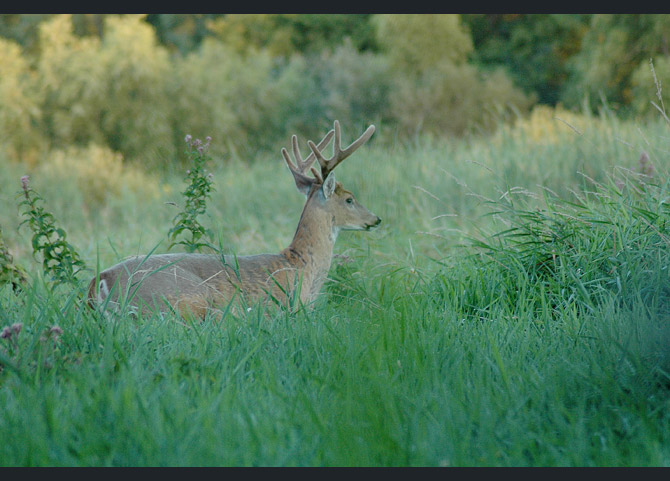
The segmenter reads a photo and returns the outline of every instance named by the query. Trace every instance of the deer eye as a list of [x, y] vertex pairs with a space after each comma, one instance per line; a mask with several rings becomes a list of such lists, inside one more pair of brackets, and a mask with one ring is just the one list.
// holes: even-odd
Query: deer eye
[[346, 203], [351, 204], [353, 204], [354, 201], [352, 197], [348, 197], [346, 200]]

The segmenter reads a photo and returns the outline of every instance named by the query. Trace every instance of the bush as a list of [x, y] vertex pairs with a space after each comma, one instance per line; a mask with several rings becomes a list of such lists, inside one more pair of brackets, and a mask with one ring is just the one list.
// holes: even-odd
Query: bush
[[96, 37], [79, 37], [74, 34], [71, 15], [58, 15], [39, 26], [41, 51], [37, 65], [37, 73], [40, 85], [45, 93], [43, 111], [45, 128], [54, 147], [63, 148], [72, 144], [85, 145], [91, 142], [107, 146], [122, 153], [124, 157], [148, 161], [155, 160], [158, 146], [165, 150], [162, 155], [169, 156], [174, 154], [170, 134], [170, 104], [166, 80], [170, 74], [170, 63], [166, 50], [157, 44], [152, 28], [137, 15], [110, 16], [105, 19], [105, 33], [102, 41]]
[[430, 15], [422, 14], [402, 15], [387, 14], [375, 16], [373, 20], [376, 27], [377, 38], [381, 46], [387, 51], [389, 56], [398, 70], [420, 73], [432, 69], [434, 65], [444, 62], [455, 64], [463, 64], [473, 49], [473, 44], [468, 31], [461, 24], [460, 16], [455, 14], [442, 14]]
[[126, 189], [145, 200], [157, 198], [160, 193], [159, 184], [139, 167], [130, 165], [124, 165], [123, 156], [106, 147], [91, 143], [85, 147], [71, 146], [64, 149], [58, 149], [51, 151], [39, 168], [38, 175], [57, 183], [69, 183], [74, 181], [82, 194], [85, 207], [96, 209], [104, 205], [111, 196], [117, 197], [122, 195]]
[[0, 149], [4, 150], [4, 154], [11, 160], [22, 160], [31, 165], [35, 164], [38, 156], [43, 146], [43, 140], [36, 125], [41, 118], [40, 101], [31, 76], [28, 63], [22, 55], [21, 47], [13, 42], [0, 38], [0, 133]]
[[391, 84], [391, 74], [390, 65], [386, 57], [357, 51], [349, 41], [346, 41], [332, 51], [324, 50], [316, 62], [317, 67], [313, 70], [321, 89], [322, 115], [327, 122], [337, 119], [344, 125], [363, 129], [373, 121], [378, 121], [388, 116], [388, 101]]
[[536, 105], [527, 117], [520, 117], [513, 123], [502, 128], [493, 139], [497, 141], [503, 137], [508, 135], [523, 141], [539, 145], [547, 145], [556, 144], [562, 141], [570, 141], [576, 131], [583, 132], [588, 128], [604, 129], [605, 125], [599, 117], [591, 117], [573, 112], [560, 107], [553, 108], [545, 105]]
[[44, 93], [43, 106], [43, 124], [52, 146], [62, 147], [75, 143], [85, 144], [92, 141], [104, 144], [104, 138], [100, 123], [107, 93], [105, 67], [100, 54], [100, 40], [95, 37], [82, 38], [75, 36], [70, 15], [58, 15], [40, 25], [39, 32], [40, 53], [37, 63], [36, 75], [39, 84]]
[[170, 118], [172, 100], [167, 89], [167, 80], [172, 74], [171, 65], [167, 50], [158, 44], [153, 28], [143, 21], [144, 15], [109, 16], [105, 20], [105, 34], [102, 46], [102, 53], [105, 63], [107, 79], [107, 95], [104, 114], [101, 125], [109, 147], [122, 153], [126, 158], [161, 164], [175, 155], [177, 146], [172, 144]]
[[517, 111], [525, 111], [532, 101], [515, 87], [502, 71], [497, 72], [487, 78], [470, 65], [466, 64], [458, 65], [448, 62], [442, 62], [417, 76], [397, 74], [390, 98], [392, 117], [398, 124], [401, 133], [408, 136], [422, 132], [438, 136], [461, 135], [475, 128], [489, 132], [499, 125], [502, 111], [510, 108]]
[[388, 95], [391, 120], [397, 124], [401, 135], [411, 136], [420, 132], [440, 136], [461, 135], [474, 128], [489, 132], [499, 125], [502, 113], [509, 108], [524, 111], [532, 102], [514, 84], [502, 70], [484, 74], [466, 62], [474, 47], [468, 31], [461, 23], [459, 15], [377, 15], [373, 20], [377, 28], [377, 38], [393, 66], [391, 73], [394, 80]]
[[265, 52], [243, 55], [215, 40], [206, 40], [198, 51], [176, 60], [175, 77], [175, 137], [179, 136], [179, 143], [183, 142], [185, 131], [191, 132], [194, 137], [213, 136], [217, 141], [212, 147], [212, 155], [221, 156], [236, 152], [243, 156], [249, 156], [272, 144], [277, 138], [276, 126], [281, 123], [278, 113], [285, 102], [290, 103], [300, 92], [287, 92], [283, 89], [282, 72], [270, 55]]

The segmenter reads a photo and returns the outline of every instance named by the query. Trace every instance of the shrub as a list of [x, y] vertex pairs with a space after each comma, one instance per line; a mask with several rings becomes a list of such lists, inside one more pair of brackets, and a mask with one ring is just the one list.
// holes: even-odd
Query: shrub
[[373, 21], [376, 27], [377, 38], [382, 48], [386, 50], [397, 69], [403, 71], [421, 73], [427, 70], [431, 70], [434, 65], [445, 62], [453, 64], [463, 64], [473, 49], [473, 44], [468, 31], [461, 24], [460, 16], [455, 14], [422, 14], [402, 15], [386, 14], [374, 16]]
[[[284, 120], [281, 116], [303, 93], [296, 77], [288, 78], [286, 69], [265, 51], [243, 55], [216, 40], [207, 39], [199, 50], [177, 60], [175, 82], [175, 124], [187, 129], [197, 137], [214, 131], [222, 141], [212, 148], [212, 156], [222, 156], [234, 152], [243, 157], [252, 156], [261, 150], [272, 146], [284, 131]], [[184, 133], [179, 133], [180, 128], [176, 126], [175, 131], [181, 144]]]
[[43, 145], [43, 139], [39, 132], [37, 125], [41, 117], [40, 102], [27, 61], [22, 55], [21, 47], [13, 42], [0, 38], [0, 133], [0, 147], [8, 158], [15, 161], [22, 160], [31, 165], [35, 164]]
[[40, 25], [40, 38], [41, 52], [36, 66], [40, 85], [44, 90], [44, 124], [53, 145], [59, 149], [71, 144], [86, 145], [90, 142], [108, 146], [130, 159], [155, 160], [156, 156], [169, 156], [173, 154], [170, 132], [170, 103], [166, 88], [170, 65], [167, 51], [158, 45], [151, 27], [142, 21], [143, 15], [109, 16], [105, 18], [105, 33], [102, 40], [94, 36], [79, 37], [74, 34], [71, 15], [57, 15]]
[[106, 68], [100, 53], [100, 40], [96, 37], [78, 37], [74, 34], [71, 15], [58, 15], [39, 25], [40, 54], [37, 63], [36, 73], [39, 85], [44, 92], [43, 109], [44, 115], [43, 119], [44, 127], [52, 146], [61, 147], [74, 143], [86, 143], [91, 142], [104, 143], [104, 135], [101, 129], [100, 120], [103, 114], [107, 92]]
[[498, 72], [487, 78], [470, 65], [466, 64], [457, 65], [450, 62], [442, 62], [416, 76], [397, 74], [390, 97], [392, 118], [398, 123], [401, 133], [410, 136], [420, 132], [441, 136], [450, 135], [461, 135], [474, 128], [490, 131], [500, 123], [501, 112], [507, 109], [522, 111], [526, 110], [531, 102], [522, 92], [515, 87], [502, 71]]
[[513, 124], [506, 125], [499, 131], [494, 140], [498, 140], [504, 135], [509, 135], [517, 139], [541, 145], [557, 144], [561, 141], [567, 141], [565, 135], [574, 136], [575, 130], [583, 132], [588, 128], [604, 128], [603, 124], [598, 117], [592, 117], [577, 113], [558, 107], [554, 108], [544, 105], [536, 105], [527, 117], [518, 117]]
[[107, 74], [107, 95], [101, 125], [109, 147], [113, 150], [120, 152], [128, 159], [136, 159], [143, 163], [162, 165], [176, 154], [176, 145], [172, 143], [170, 116], [173, 99], [169, 96], [167, 79], [172, 75], [171, 63], [166, 49], [158, 44], [153, 28], [144, 21], [144, 15], [124, 15], [120, 16], [110, 16], [105, 19], [105, 33], [101, 48]]
[[85, 207], [93, 209], [99, 208], [112, 196], [118, 197], [127, 189], [140, 198], [146, 200], [157, 198], [160, 193], [159, 186], [156, 181], [145, 173], [140, 167], [124, 164], [122, 155], [106, 147], [91, 143], [85, 147], [72, 146], [51, 151], [37, 171], [41, 177], [48, 178], [57, 183], [66, 183], [74, 181], [82, 194]]
[[322, 115], [326, 121], [336, 119], [352, 128], [365, 128], [370, 122], [377, 121], [387, 117], [388, 101], [391, 84], [391, 74], [390, 65], [386, 57], [357, 51], [350, 41], [346, 41], [332, 51], [324, 50], [316, 62], [312, 73], [316, 78], [321, 90]]
[[25, 219], [21, 224], [27, 224], [33, 233], [32, 240], [33, 255], [37, 257], [41, 255], [43, 271], [48, 277], [53, 287], [63, 284], [78, 285], [76, 275], [87, 267], [75, 249], [66, 239], [67, 235], [64, 229], [57, 226], [54, 216], [43, 207], [44, 201], [38, 193], [29, 186], [28, 176], [23, 176], [21, 180], [24, 199], [18, 204], [22, 208]]

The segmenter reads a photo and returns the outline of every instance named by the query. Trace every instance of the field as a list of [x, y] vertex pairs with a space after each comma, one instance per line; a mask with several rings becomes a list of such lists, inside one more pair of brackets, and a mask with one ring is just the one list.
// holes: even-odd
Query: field
[[[313, 307], [293, 313], [255, 308], [243, 315], [192, 323], [171, 317], [106, 321], [82, 305], [76, 287], [51, 288], [32, 255], [30, 234], [16, 205], [24, 166], [0, 161], [0, 226], [16, 261], [29, 271], [29, 285], [15, 294], [9, 285], [0, 288], [0, 328], [21, 323], [21, 331], [0, 342], [0, 466], [670, 466], [670, 244], [668, 164], [670, 126], [662, 120], [650, 123], [624, 122], [606, 113], [599, 117], [547, 113], [488, 137], [437, 141], [418, 137], [413, 142], [373, 141], [337, 168], [338, 179], [384, 221], [377, 231], [341, 233], [325, 291]], [[129, 255], [168, 248], [166, 235], [182, 201], [184, 169], [176, 165], [164, 173], [145, 172], [97, 204], [91, 179], [75, 169], [30, 172], [30, 181], [91, 270], [80, 276], [82, 289], [97, 266], [106, 267]], [[290, 243], [303, 202], [277, 151], [250, 163], [213, 159], [214, 191], [202, 222], [212, 228], [225, 251], [240, 255], [278, 251]], [[355, 134], [344, 125], [344, 142]]]

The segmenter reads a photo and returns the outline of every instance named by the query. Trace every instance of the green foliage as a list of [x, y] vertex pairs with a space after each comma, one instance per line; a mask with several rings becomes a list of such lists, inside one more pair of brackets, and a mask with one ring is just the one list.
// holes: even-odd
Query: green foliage
[[208, 27], [210, 21], [222, 15], [223, 14], [149, 14], [145, 17], [147, 22], [154, 27], [158, 41], [172, 51], [176, 50], [183, 55], [196, 49], [206, 37], [212, 33]]
[[289, 91], [284, 88], [284, 71], [277, 69], [274, 60], [265, 52], [248, 56], [239, 54], [220, 42], [206, 41], [199, 50], [177, 61], [176, 69], [178, 73], [175, 100], [175, 121], [179, 125], [189, 125], [189, 130], [195, 133], [216, 131], [221, 136], [222, 142], [212, 150], [212, 155], [221, 156], [234, 152], [243, 157], [251, 156], [277, 140], [277, 127], [281, 120], [279, 116], [290, 102], [302, 94], [298, 91]]
[[392, 118], [396, 120], [402, 133], [407, 136], [425, 133], [437, 136], [452, 135], [459, 136], [474, 130], [488, 132], [495, 130], [508, 111], [523, 112], [527, 110], [532, 101], [513, 85], [508, 76], [500, 70], [487, 75], [479, 72], [469, 64], [458, 65], [448, 62], [441, 62], [417, 76], [396, 75], [391, 97], [391, 106]]
[[668, 35], [670, 18], [666, 15], [636, 14], [598, 14], [592, 16], [589, 27], [582, 40], [582, 49], [569, 60], [571, 75], [562, 97], [568, 105], [579, 105], [585, 95], [595, 99], [605, 98], [612, 107], [626, 110], [633, 101], [633, 92], [632, 85], [634, 72], [641, 67], [648, 67], [649, 58], [668, 57]]
[[[204, 145], [200, 139], [193, 140], [189, 134], [185, 139], [188, 146], [187, 152], [193, 162], [187, 173], [188, 186], [182, 194], [185, 199], [184, 209], [173, 220], [174, 226], [169, 230], [168, 235], [170, 242], [168, 249], [176, 245], [184, 245], [187, 252], [195, 252], [204, 247], [213, 248], [211, 242], [206, 242], [205, 235], [211, 239], [211, 232], [199, 223], [198, 217], [205, 214], [207, 209], [207, 201], [211, 196], [213, 175], [204, 168], [205, 164], [212, 159], [208, 153], [211, 138], [207, 137]], [[189, 232], [190, 238], [177, 241], [178, 236]]]
[[650, 59], [648, 63], [642, 62], [635, 71], [632, 76], [633, 101], [631, 105], [635, 112], [643, 115], [648, 114], [659, 115], [659, 112], [667, 117], [668, 113], [667, 108], [670, 107], [670, 89], [666, 88], [664, 92], [662, 79], [666, 81], [670, 80], [670, 57], [666, 56], [661, 56], [654, 59]]
[[68, 284], [74, 286], [78, 286], [77, 274], [82, 270], [86, 269], [86, 265], [72, 245], [66, 241], [66, 234], [65, 230], [57, 226], [53, 215], [42, 207], [43, 200], [37, 192], [29, 186], [28, 175], [21, 178], [23, 192], [19, 195], [25, 198], [18, 204], [23, 210], [24, 221], [20, 225], [27, 224], [33, 233], [32, 240], [33, 256], [41, 255], [43, 271], [55, 287], [62, 284]]
[[84, 213], [97, 212], [110, 202], [128, 193], [145, 201], [157, 198], [160, 193], [160, 183], [144, 169], [135, 164], [125, 163], [121, 154], [103, 146], [92, 143], [85, 146], [79, 146], [71, 145], [64, 149], [52, 149], [43, 159], [36, 171], [37, 175], [59, 185], [74, 184], [80, 193], [84, 202]]
[[102, 43], [101, 54], [105, 57], [107, 94], [105, 109], [101, 126], [110, 147], [130, 158], [141, 158], [144, 162], [161, 164], [174, 155], [174, 146], [170, 143], [172, 131], [169, 121], [171, 111], [170, 104], [164, 100], [170, 93], [167, 88], [167, 79], [173, 74], [167, 51], [157, 43], [153, 29], [143, 19], [143, 15], [117, 17], [112, 16], [105, 19], [105, 35]]
[[38, 37], [37, 32], [40, 23], [52, 15], [50, 14], [0, 14], [0, 37], [10, 40], [17, 43], [27, 50], [33, 52], [37, 47], [37, 41]]
[[37, 93], [35, 84], [31, 74], [28, 61], [23, 57], [22, 51], [18, 44], [0, 38], [0, 129], [3, 133], [0, 143], [0, 147], [8, 157], [23, 159], [27, 164], [34, 164], [43, 147], [43, 139], [37, 127], [41, 115], [39, 94]]
[[536, 94], [540, 103], [554, 105], [558, 102], [569, 75], [569, 59], [580, 51], [582, 38], [588, 27], [589, 15], [558, 14], [462, 14], [463, 23], [469, 27], [474, 44], [473, 57], [475, 64], [484, 68], [502, 68], [527, 95]]
[[381, 47], [393, 61], [397, 69], [404, 72], [420, 74], [431, 68], [436, 64], [446, 62], [457, 65], [465, 63], [473, 48], [472, 41], [468, 32], [463, 26], [459, 15], [453, 14], [415, 14], [407, 15], [386, 14], [375, 16], [373, 20], [376, 28], [377, 39]]
[[500, 70], [487, 74], [483, 74], [466, 61], [473, 49], [471, 37], [457, 15], [377, 15], [374, 20], [377, 30], [378, 40], [393, 65], [392, 75], [394, 82], [388, 94], [390, 117], [398, 126], [402, 135], [411, 136], [421, 132], [439, 136], [462, 135], [473, 130], [491, 131], [499, 124], [504, 112], [509, 109], [519, 112], [525, 111], [532, 101], [516, 88], [506, 74]]
[[359, 50], [365, 50], [374, 47], [374, 32], [373, 27], [368, 20], [371, 15], [365, 14], [226, 14], [208, 22], [209, 28], [218, 39], [238, 52], [242, 53], [264, 49], [269, 51], [272, 55], [289, 56], [295, 53], [318, 53], [339, 44], [348, 39]]
[[[0, 464], [10, 466], [630, 466], [667, 465], [670, 442], [668, 321], [670, 252], [667, 201], [667, 123], [641, 124], [545, 108], [489, 137], [458, 139], [415, 137], [412, 142], [372, 143], [345, 165], [338, 177], [385, 220], [377, 232], [340, 234], [325, 293], [310, 310], [271, 312], [260, 308], [194, 323], [169, 315], [104, 321], [81, 304], [74, 289], [55, 293], [39, 281], [16, 293], [7, 286], [0, 288], [0, 405], [12, 415], [0, 416], [0, 443]], [[217, 174], [218, 191], [211, 191], [209, 214], [224, 220], [231, 250], [256, 253], [284, 247], [294, 231], [302, 203], [282, 162], [269, 162], [229, 164]], [[91, 230], [73, 190], [62, 189], [63, 217], [78, 243], [89, 244], [84, 256], [105, 265], [162, 240], [172, 221], [162, 198], [143, 200], [133, 190], [115, 200], [118, 215], [96, 216], [96, 231], [105, 233], [97, 249], [90, 245]], [[173, 175], [163, 179], [181, 190], [184, 179]], [[548, 188], [561, 194], [540, 196]], [[462, 242], [467, 235], [480, 243]]]
[[[568, 201], [549, 193], [544, 196], [545, 208], [528, 208], [527, 202], [510, 194], [492, 205], [493, 213], [508, 222], [509, 227], [485, 240], [478, 240], [474, 243], [481, 252], [477, 259], [482, 269], [494, 271], [508, 279], [499, 291], [496, 306], [503, 306], [516, 316], [520, 307], [535, 312], [538, 319], [560, 319], [566, 312], [573, 311], [582, 315], [594, 312], [606, 305], [615, 305], [628, 311], [641, 302], [652, 316], [662, 316], [670, 304], [670, 284], [664, 279], [663, 272], [670, 267], [669, 211], [665, 205], [668, 184], [655, 184], [654, 178], [644, 173], [630, 172], [624, 177], [606, 185], [595, 183], [592, 191], [576, 195], [577, 199]], [[518, 279], [523, 279], [532, 293], [521, 292], [517, 287]], [[519, 303], [521, 295], [527, 296], [523, 304]], [[475, 301], [471, 305], [486, 305]], [[649, 172], [644, 164], [640, 167]], [[478, 310], [477, 316], [485, 314]]]
[[0, 227], [0, 286], [10, 283], [14, 286], [17, 286], [26, 282], [25, 271], [22, 267], [14, 264], [12, 255], [9, 252], [2, 235], [2, 230]]
[[[391, 118], [388, 105], [392, 87], [392, 71], [387, 58], [370, 53], [360, 52], [350, 42], [346, 41], [343, 44], [331, 50], [323, 50], [317, 58], [309, 58], [305, 74], [311, 74], [318, 89], [316, 96], [318, 103], [315, 109], [320, 113], [315, 116], [321, 120], [322, 129], [330, 124], [330, 119], [336, 119], [353, 130], [366, 128], [370, 124]], [[320, 133], [307, 131], [316, 138]]]
[[75, 36], [70, 15], [58, 15], [41, 24], [39, 30], [40, 53], [37, 63], [37, 75], [44, 97], [42, 106], [44, 126], [51, 143], [57, 147], [79, 142], [87, 143], [91, 141], [104, 142], [104, 136], [100, 124], [104, 107], [104, 97], [106, 96], [105, 67], [100, 57], [100, 39], [96, 37], [86, 37], [82, 38]]
[[52, 144], [61, 148], [73, 143], [83, 145], [93, 142], [107, 146], [129, 158], [142, 158], [144, 162], [155, 163], [172, 154], [169, 104], [162, 101], [168, 96], [167, 79], [171, 73], [167, 50], [157, 45], [152, 28], [144, 22], [142, 16], [109, 16], [105, 18], [105, 36], [101, 39], [94, 36], [77, 37], [74, 32], [70, 15], [59, 15], [39, 26], [41, 51], [37, 70], [40, 84], [45, 92], [43, 120]]
[[[211, 132], [211, 125], [223, 138], [213, 155], [249, 158], [275, 145], [296, 129], [303, 135], [312, 136], [337, 115], [354, 123], [382, 121], [407, 136], [425, 128], [433, 135], [461, 135], [474, 127], [488, 132], [493, 124], [488, 114], [505, 106], [521, 111], [536, 99], [545, 104], [580, 108], [586, 97], [596, 107], [602, 98], [613, 107], [644, 115], [654, 111], [638, 94], [654, 88], [648, 76], [648, 60], [654, 58], [660, 83], [664, 81], [668, 52], [668, 15], [478, 14], [452, 15], [284, 14], [187, 14], [116, 15], [94, 14], [7, 15], [0, 15], [2, 50], [0, 84], [0, 127], [7, 133], [0, 146], [7, 156], [36, 166], [46, 151], [94, 143], [120, 153], [126, 161], [162, 167], [177, 157], [184, 132]], [[434, 102], [437, 106], [434, 116], [427, 107]], [[445, 74], [455, 77], [452, 86]]]

